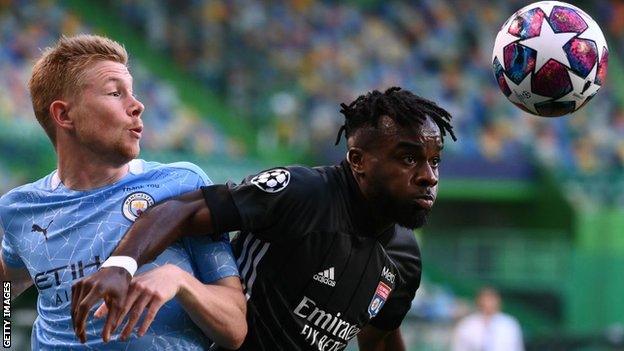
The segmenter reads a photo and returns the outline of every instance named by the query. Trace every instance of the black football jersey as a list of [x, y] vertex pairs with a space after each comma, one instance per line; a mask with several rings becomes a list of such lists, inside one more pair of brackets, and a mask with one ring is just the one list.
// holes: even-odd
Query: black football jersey
[[248, 301], [248, 333], [241, 350], [341, 350], [367, 323], [385, 331], [398, 328], [410, 306], [420, 282], [421, 266], [420, 253], [412, 231], [398, 226], [392, 226], [380, 233], [373, 233], [371, 214], [347, 163], [341, 165], [315, 168], [297, 167], [275, 168], [247, 178], [239, 185], [229, 184], [203, 187], [204, 197], [211, 211], [214, 228], [218, 233], [241, 228], [232, 244]]

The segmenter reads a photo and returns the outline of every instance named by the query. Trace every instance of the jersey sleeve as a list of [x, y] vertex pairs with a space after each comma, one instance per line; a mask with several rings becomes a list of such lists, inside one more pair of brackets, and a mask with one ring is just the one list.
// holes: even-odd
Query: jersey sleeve
[[4, 211], [2, 202], [0, 205], [0, 237], [2, 240], [2, 247], [1, 258], [8, 267], [15, 268], [23, 268], [26, 266], [17, 252], [15, 247], [13, 244], [9, 234], [5, 233], [5, 229], [4, 225], [3, 218]]
[[274, 168], [246, 178], [240, 185], [232, 184], [211, 186], [202, 188], [207, 205], [211, 212], [213, 226], [215, 231], [225, 231], [241, 230], [253, 233], [262, 239], [270, 242], [287, 238], [293, 238], [311, 231], [321, 223], [328, 208], [326, 199], [328, 190], [323, 177], [314, 169], [303, 167], [290, 167], [286, 168]]
[[411, 303], [420, 284], [422, 267], [420, 255], [420, 251], [416, 242], [413, 231], [399, 227], [394, 239], [386, 246], [386, 251], [394, 262], [399, 272], [400, 283], [391, 294], [379, 313], [369, 322], [375, 327], [382, 330], [394, 330], [400, 326], [405, 316], [411, 307]]
[[191, 174], [197, 177], [196, 184], [197, 188], [204, 186], [213, 184], [212, 180], [208, 177], [206, 173], [198, 166], [190, 162], [182, 161], [181, 162], [177, 162], [169, 164], [170, 167], [175, 168], [179, 168], [188, 170], [190, 174]]
[[183, 238], [184, 243], [191, 256], [194, 263], [197, 277], [200, 281], [206, 284], [231, 276], [239, 276], [238, 271], [229, 240], [228, 236], [224, 235], [220, 241], [214, 241], [207, 236], [196, 236]]

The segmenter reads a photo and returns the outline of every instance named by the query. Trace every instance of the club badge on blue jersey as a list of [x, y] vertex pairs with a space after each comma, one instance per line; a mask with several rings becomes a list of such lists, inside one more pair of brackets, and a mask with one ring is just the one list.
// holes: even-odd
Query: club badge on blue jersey
[[281, 168], [274, 168], [276, 169], [269, 170], [257, 175], [251, 179], [251, 183], [255, 185], [263, 191], [270, 193], [275, 193], [280, 191], [284, 189], [289, 183], [290, 177], [290, 173], [287, 169]]
[[370, 318], [374, 318], [379, 312], [386, 301], [392, 289], [392, 288], [385, 284], [384, 282], [380, 281], [376, 289], [375, 293], [371, 302], [368, 308], [368, 312], [370, 316]]
[[122, 208], [122, 212], [125, 218], [133, 222], [148, 208], [154, 204], [154, 200], [152, 196], [144, 192], [136, 192], [127, 196], [124, 201]]

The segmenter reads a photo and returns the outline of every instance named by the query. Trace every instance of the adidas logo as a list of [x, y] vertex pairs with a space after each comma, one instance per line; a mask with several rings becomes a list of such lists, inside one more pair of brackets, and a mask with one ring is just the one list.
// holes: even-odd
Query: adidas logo
[[318, 273], [313, 276], [313, 279], [317, 281], [330, 286], [333, 287], [336, 285], [336, 281], [334, 279], [334, 267], [325, 270]]

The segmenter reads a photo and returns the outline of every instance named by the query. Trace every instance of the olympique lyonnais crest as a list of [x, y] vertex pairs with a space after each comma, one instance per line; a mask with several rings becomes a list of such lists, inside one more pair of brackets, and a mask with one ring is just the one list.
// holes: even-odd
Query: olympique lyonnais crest
[[152, 196], [146, 193], [142, 192], [136, 192], [127, 196], [123, 203], [122, 212], [125, 218], [133, 222], [148, 208], [154, 204], [154, 200]]
[[370, 318], [374, 318], [379, 312], [386, 301], [392, 289], [387, 285], [384, 282], [380, 281], [376, 289], [375, 293], [371, 302], [368, 308], [368, 312], [370, 316]]
[[275, 193], [280, 191], [284, 189], [289, 183], [290, 177], [290, 173], [287, 169], [281, 168], [277, 168], [275, 169], [269, 170], [257, 175], [251, 179], [251, 183], [255, 185], [260, 189], [266, 192], [271, 193]]

